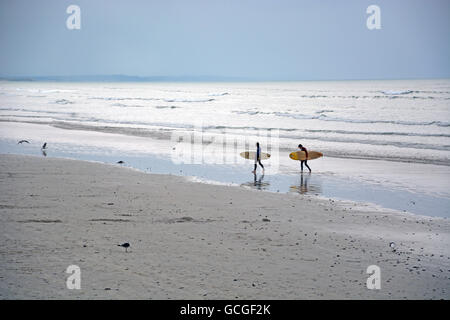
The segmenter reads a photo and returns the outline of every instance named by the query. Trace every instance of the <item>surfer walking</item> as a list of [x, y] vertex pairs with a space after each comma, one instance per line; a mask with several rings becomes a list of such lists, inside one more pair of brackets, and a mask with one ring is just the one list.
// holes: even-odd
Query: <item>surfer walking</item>
[[257, 166], [258, 162], [264, 173], [264, 167], [261, 162], [261, 149], [258, 141], [256, 144], [257, 149], [256, 152], [254, 167], [253, 173], [256, 173]]
[[[306, 155], [306, 159], [305, 160], [301, 160], [301, 172], [303, 172], [303, 165], [305, 165], [309, 170], [310, 173], [311, 171], [311, 170], [307, 163], [308, 156], [308, 152], [306, 148], [301, 145], [303, 144], [299, 144], [298, 147], [301, 150], [299, 151], [304, 151]], [[256, 168], [256, 163], [255, 166]]]

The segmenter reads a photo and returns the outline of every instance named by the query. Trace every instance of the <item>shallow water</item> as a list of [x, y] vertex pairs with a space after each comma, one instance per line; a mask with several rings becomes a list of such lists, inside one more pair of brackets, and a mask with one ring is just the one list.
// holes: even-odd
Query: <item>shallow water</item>
[[[264, 191], [296, 194], [300, 196], [316, 196], [335, 199], [355, 201], [374, 209], [386, 208], [430, 216], [450, 217], [450, 197], [433, 193], [415, 192], [403, 187], [336, 174], [315, 168], [315, 161], [309, 164], [315, 171], [311, 173], [301, 173], [295, 167], [288, 170], [282, 170], [274, 174], [268, 173], [263, 175], [259, 167], [256, 175], [251, 173], [253, 162], [243, 166], [229, 165], [195, 164], [174, 163], [168, 155], [160, 155], [152, 153], [128, 153], [101, 147], [89, 147], [73, 144], [64, 145], [49, 143], [48, 148], [44, 153], [37, 145], [20, 145], [11, 140], [0, 139], [0, 153], [25, 154], [49, 157], [67, 158], [101, 162], [134, 168], [148, 173], [169, 174], [187, 177], [190, 181], [238, 186]], [[358, 162], [364, 162], [368, 160], [346, 160], [348, 166], [358, 166]], [[118, 161], [124, 161], [124, 164], [117, 164]], [[331, 158], [327, 161], [339, 160]]]

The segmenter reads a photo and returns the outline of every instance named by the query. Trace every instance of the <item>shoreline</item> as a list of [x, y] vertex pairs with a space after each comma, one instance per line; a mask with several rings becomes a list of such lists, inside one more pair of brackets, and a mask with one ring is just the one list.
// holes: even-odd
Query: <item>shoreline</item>
[[[135, 169], [84, 161], [16, 155], [0, 155], [2, 240], [0, 275], [0, 299], [234, 299], [449, 299], [450, 223], [447, 219], [387, 211], [363, 211], [351, 204], [311, 197], [295, 197], [290, 194], [257, 192], [239, 187], [210, 185], [187, 181], [184, 177], [143, 173]], [[82, 290], [65, 289], [65, 269], [72, 264], [78, 264], [82, 271]], [[382, 290], [368, 290], [365, 285], [367, 279], [366, 268], [374, 264], [381, 267]], [[130, 252], [126, 253], [116, 244], [131, 242]], [[388, 246], [391, 241], [396, 242], [396, 252]]]
[[[313, 174], [299, 174], [298, 166], [289, 159], [287, 154], [280, 152], [278, 156], [267, 163], [265, 177], [258, 173], [256, 181], [250, 171], [251, 162], [229, 152], [222, 155], [228, 157], [237, 157], [238, 164], [215, 164], [216, 149], [208, 150], [201, 165], [180, 162], [174, 160], [177, 154], [173, 154], [174, 144], [163, 140], [106, 133], [59, 129], [43, 125], [16, 124], [2, 127], [0, 145], [3, 154], [18, 154], [41, 155], [40, 146], [45, 140], [50, 146], [45, 156], [78, 160], [99, 161], [103, 163], [115, 163], [119, 160], [125, 161], [124, 166], [133, 167], [144, 172], [177, 175], [208, 183], [245, 186], [266, 191], [285, 193], [295, 193], [300, 196], [310, 195], [321, 196], [338, 200], [347, 200], [400, 211], [411, 212], [415, 214], [430, 216], [450, 217], [450, 205], [449, 180], [444, 178], [450, 174], [450, 166], [401, 163], [391, 161], [346, 159], [326, 157], [314, 161]], [[40, 142], [30, 140], [31, 144], [19, 145], [16, 141], [29, 136], [39, 137]], [[182, 149], [187, 146], [175, 146]]]
[[[90, 125], [66, 122], [64, 121], [29, 121], [10, 119], [0, 119], [1, 123], [9, 124], [49, 126], [58, 129], [73, 131], [82, 131], [106, 134], [123, 135], [132, 138], [148, 138], [154, 140], [158, 140], [170, 143], [172, 134], [178, 134], [179, 132], [188, 133], [193, 133], [196, 129], [187, 127], [182, 129], [174, 127], [169, 127], [153, 129], [144, 127], [128, 128], [130, 127], [111, 126], [106, 124], [100, 125]], [[384, 161], [396, 163], [433, 165], [437, 166], [450, 167], [448, 159], [444, 160], [428, 159], [422, 160], [419, 158], [406, 158], [386, 157], [378, 157], [366, 155], [350, 154], [341, 154], [331, 151], [327, 151], [325, 156], [332, 158], [347, 160], [357, 160]], [[288, 153], [292, 152], [292, 148], [284, 147], [280, 147], [279, 152]], [[216, 131], [204, 132], [208, 135], [218, 134]], [[210, 142], [203, 142], [203, 146], [207, 146]], [[314, 141], [318, 139], [308, 138]], [[251, 130], [256, 128], [247, 128]], [[214, 130], [221, 130], [219, 128]]]

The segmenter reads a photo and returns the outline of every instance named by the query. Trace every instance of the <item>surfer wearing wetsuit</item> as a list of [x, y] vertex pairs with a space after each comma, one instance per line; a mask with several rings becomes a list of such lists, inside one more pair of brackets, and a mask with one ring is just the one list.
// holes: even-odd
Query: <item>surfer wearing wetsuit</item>
[[[302, 160], [301, 161], [301, 172], [303, 172], [303, 164], [305, 164], [305, 165], [309, 170], [310, 173], [311, 171], [311, 170], [307, 163], [307, 160]], [[304, 151], [306, 155], [306, 159], [308, 158], [308, 152], [306, 148], [301, 145], [303, 144], [299, 144], [298, 147], [301, 150], [299, 151]]]
[[261, 162], [261, 151], [260, 146], [258, 141], [256, 144], [257, 150], [255, 159], [254, 170], [251, 172], [256, 173], [257, 166], [258, 162], [259, 164], [262, 168], [264, 173], [264, 167]]

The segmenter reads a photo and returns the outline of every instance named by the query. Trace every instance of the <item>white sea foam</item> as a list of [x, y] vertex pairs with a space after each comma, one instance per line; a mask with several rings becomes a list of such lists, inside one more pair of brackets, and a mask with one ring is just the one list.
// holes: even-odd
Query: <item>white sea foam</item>
[[413, 93], [413, 91], [411, 90], [388, 90], [384, 91], [380, 91], [383, 93], [387, 95], [400, 95]]

